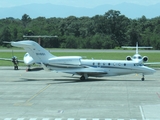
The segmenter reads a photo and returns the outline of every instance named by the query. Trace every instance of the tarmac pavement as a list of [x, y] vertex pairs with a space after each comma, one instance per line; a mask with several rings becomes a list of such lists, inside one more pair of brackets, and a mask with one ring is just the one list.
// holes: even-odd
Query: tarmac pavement
[[145, 76], [146, 81], [141, 81], [141, 75], [134, 74], [114, 77], [92, 78], [88, 80], [84, 81], [80, 81], [78, 76], [73, 76], [69, 74], [52, 72], [48, 72], [41, 70], [34, 69], [34, 71], [26, 72], [25, 67], [20, 67], [19, 66], [20, 70], [13, 70], [13, 67], [0, 67], [0, 120], [159, 120], [160, 118], [160, 70], [157, 70], [156, 74]]

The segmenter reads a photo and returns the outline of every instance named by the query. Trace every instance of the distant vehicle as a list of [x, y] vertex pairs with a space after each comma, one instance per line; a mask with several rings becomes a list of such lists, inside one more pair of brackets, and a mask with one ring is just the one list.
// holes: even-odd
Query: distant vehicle
[[82, 57], [80, 56], [71, 56], [57, 57], [53, 55], [49, 52], [43, 48], [37, 43], [33, 41], [29, 40], [26, 41], [12, 42], [11, 43], [12, 46], [21, 47], [25, 49], [32, 58], [33, 62], [37, 64], [41, 64], [42, 67], [47, 71], [55, 71], [67, 73], [75, 75], [81, 75], [80, 80], [84, 80], [91, 76], [96, 77], [113, 76], [124, 75], [129, 74], [138, 73], [142, 74], [142, 79], [140, 80], [144, 81], [145, 80], [144, 76], [147, 75], [155, 73], [155, 70], [140, 63], [136, 61], [116, 60], [92, 60], [82, 59]]

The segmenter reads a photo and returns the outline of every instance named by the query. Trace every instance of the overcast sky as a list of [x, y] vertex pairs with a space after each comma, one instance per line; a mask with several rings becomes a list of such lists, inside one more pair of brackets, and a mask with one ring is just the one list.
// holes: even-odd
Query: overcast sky
[[112, 5], [119, 4], [125, 2], [138, 4], [142, 5], [146, 5], [146, 6], [158, 3], [160, 3], [160, 0], [0, 0], [0, 7], [9, 7], [22, 5], [26, 4], [37, 3], [43, 4], [41, 3], [50, 3], [58, 5], [65, 5], [79, 7], [89, 7], [87, 8], [95, 7], [99, 5], [108, 4], [114, 4]]

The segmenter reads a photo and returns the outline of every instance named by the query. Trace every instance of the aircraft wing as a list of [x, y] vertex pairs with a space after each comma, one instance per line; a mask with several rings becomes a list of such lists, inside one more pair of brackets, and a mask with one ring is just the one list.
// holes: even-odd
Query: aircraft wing
[[160, 65], [160, 62], [152, 62], [150, 63], [145, 63], [143, 64], [147, 66], [152, 65]]
[[[0, 60], [8, 61], [12, 61], [12, 59], [6, 58], [0, 58]], [[18, 62], [23, 63], [25, 62], [22, 60], [18, 60]]]
[[51, 65], [46, 65], [42, 63], [41, 64], [41, 65], [45, 71], [49, 71], [53, 70], [59, 72], [63, 72], [73, 74], [77, 74], [82, 75], [86, 73], [86, 74], [90, 75], [94, 76], [92, 75], [97, 76], [103, 74], [107, 74], [107, 72], [106, 71], [101, 69], [95, 68], [88, 66], [80, 66], [82, 65], [75, 67], [77, 66], [69, 66], [71, 67], [63, 66], [64, 67], [60, 66], [62, 67], [58, 66], [53, 66], [52, 64], [52, 69], [48, 69], [50, 68], [46, 67]]

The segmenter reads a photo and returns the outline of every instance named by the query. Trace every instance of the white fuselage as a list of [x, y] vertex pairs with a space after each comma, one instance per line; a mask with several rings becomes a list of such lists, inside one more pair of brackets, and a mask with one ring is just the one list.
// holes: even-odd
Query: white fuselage
[[[147, 67], [142, 64], [134, 62], [134, 61], [116, 60], [93, 60], [79, 59], [78, 63], [74, 65], [69, 64], [65, 64], [61, 63], [59, 65], [57, 64], [55, 65], [54, 63], [50, 62], [47, 67], [49, 67], [51, 69], [58, 71], [62, 71], [67, 73], [76, 74], [82, 75], [85, 70], [87, 74], [89, 75], [87, 76], [100, 76], [98, 77], [107, 76], [111, 76], [122, 75], [136, 73], [141, 73], [145, 75], [152, 74], [156, 71], [155, 70], [151, 68]], [[95, 71], [91, 73], [89, 71]], [[102, 71], [102, 74], [99, 73]], [[82, 70], [83, 72], [80, 71]], [[97, 73], [99, 74], [96, 74]]]

